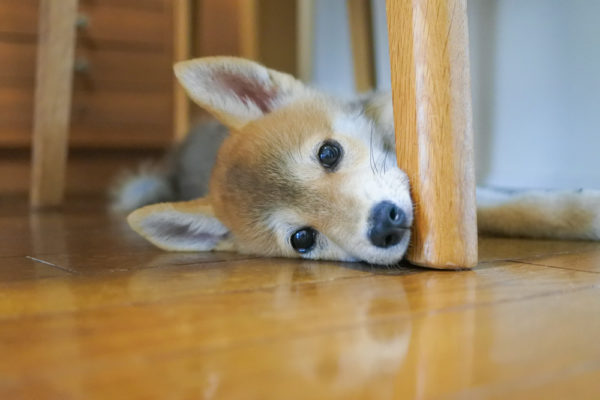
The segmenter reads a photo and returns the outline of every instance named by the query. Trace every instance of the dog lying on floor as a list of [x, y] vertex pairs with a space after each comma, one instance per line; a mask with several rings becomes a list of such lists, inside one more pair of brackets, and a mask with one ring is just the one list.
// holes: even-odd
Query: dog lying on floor
[[[113, 208], [128, 211], [134, 209], [127, 220], [135, 231], [160, 248], [175, 251], [200, 251], [225, 250], [260, 255], [366, 262], [391, 266], [401, 260], [409, 245], [413, 211], [408, 178], [396, 165], [391, 96], [379, 94], [349, 102], [333, 98], [308, 87], [292, 77], [244, 59], [217, 57], [180, 62], [175, 67], [176, 76], [194, 101], [217, 118], [223, 124], [211, 123], [199, 127], [171, 156], [161, 169], [144, 172], [124, 182], [115, 193]], [[528, 237], [600, 240], [600, 191], [587, 190], [554, 192], [546, 191], [512, 192], [478, 189], [478, 228], [481, 233]]]

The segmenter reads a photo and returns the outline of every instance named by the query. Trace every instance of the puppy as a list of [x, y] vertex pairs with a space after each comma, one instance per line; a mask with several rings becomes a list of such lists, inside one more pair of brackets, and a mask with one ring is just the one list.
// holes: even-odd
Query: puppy
[[[308, 87], [292, 77], [244, 59], [217, 57], [191, 60], [175, 64], [175, 74], [193, 100], [217, 118], [222, 125], [213, 123], [199, 127], [160, 169], [143, 173], [121, 185], [115, 195], [113, 206], [124, 211], [140, 207], [129, 215], [128, 222], [135, 231], [160, 248], [173, 251], [200, 251], [225, 250], [258, 255], [365, 262], [388, 265], [400, 262], [409, 245], [413, 211], [408, 177], [396, 164], [391, 95], [379, 94], [351, 101], [342, 101]], [[596, 240], [600, 238], [600, 192], [587, 190], [558, 192], [543, 191], [517, 192], [478, 189], [478, 226], [481, 233], [514, 236]]]

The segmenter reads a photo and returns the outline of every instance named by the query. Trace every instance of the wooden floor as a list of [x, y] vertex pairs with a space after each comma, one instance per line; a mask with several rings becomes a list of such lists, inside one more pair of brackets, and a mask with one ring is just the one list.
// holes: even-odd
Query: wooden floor
[[96, 202], [76, 201], [63, 212], [29, 214], [23, 201], [0, 201], [0, 399], [152, 399], [351, 399], [444, 398], [551, 399], [600, 398], [600, 245], [594, 243], [497, 239], [482, 239], [480, 245], [481, 263], [474, 271], [440, 272], [408, 267], [380, 269], [364, 265], [252, 258], [230, 254], [171, 254], [156, 250], [132, 233], [120, 218], [109, 217]]

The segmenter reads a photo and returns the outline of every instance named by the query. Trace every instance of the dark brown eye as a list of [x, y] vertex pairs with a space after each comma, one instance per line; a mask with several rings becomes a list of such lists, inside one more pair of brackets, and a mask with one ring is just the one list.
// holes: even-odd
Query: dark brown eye
[[321, 165], [326, 169], [333, 170], [338, 163], [341, 159], [342, 153], [342, 149], [338, 142], [332, 141], [326, 141], [319, 149], [318, 154], [318, 158]]
[[305, 253], [309, 251], [314, 247], [317, 233], [314, 229], [307, 227], [300, 229], [292, 234], [290, 241], [292, 246], [297, 252], [301, 253]]

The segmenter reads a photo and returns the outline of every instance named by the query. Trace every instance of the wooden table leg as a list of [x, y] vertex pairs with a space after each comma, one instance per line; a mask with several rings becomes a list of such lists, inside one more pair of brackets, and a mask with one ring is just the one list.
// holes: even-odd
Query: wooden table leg
[[419, 265], [438, 268], [468, 268], [477, 264], [477, 237], [472, 128], [466, 0], [387, 0], [387, 10], [393, 97], [398, 163], [407, 173], [411, 181], [412, 194], [415, 205], [415, 219], [412, 244], [408, 254], [409, 261]]
[[40, 4], [36, 78], [32, 154], [32, 175], [30, 199], [31, 206], [36, 208], [60, 205], [64, 195], [68, 137], [72, 91], [72, 84], [77, 8], [77, 0], [41, 0]]

